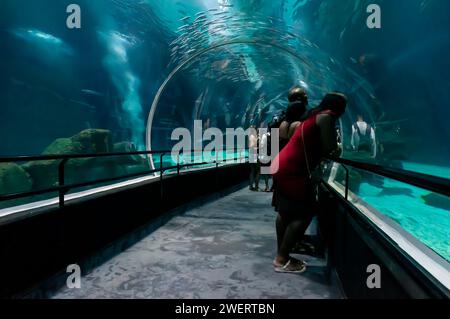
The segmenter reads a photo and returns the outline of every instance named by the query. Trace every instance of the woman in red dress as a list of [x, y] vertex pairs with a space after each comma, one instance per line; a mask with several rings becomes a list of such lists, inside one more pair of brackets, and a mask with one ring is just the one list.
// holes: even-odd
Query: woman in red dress
[[339, 93], [328, 93], [319, 106], [308, 113], [303, 121], [296, 123], [295, 133], [273, 162], [271, 169], [274, 180], [277, 186], [276, 193], [274, 200], [276, 209], [278, 213], [276, 225], [277, 232], [278, 252], [274, 262], [276, 272], [300, 273], [306, 270], [305, 263], [290, 257], [289, 253], [299, 238], [299, 235], [303, 235], [312, 219], [314, 208], [313, 174], [325, 155], [329, 155], [338, 149], [335, 128], [336, 121], [345, 111], [347, 103], [346, 95]]

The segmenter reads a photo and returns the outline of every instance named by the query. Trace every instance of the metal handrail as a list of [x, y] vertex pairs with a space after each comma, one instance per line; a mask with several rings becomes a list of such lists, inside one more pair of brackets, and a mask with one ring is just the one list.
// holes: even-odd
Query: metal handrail
[[[0, 163], [10, 162], [30, 162], [52, 160], [61, 160], [58, 166], [58, 186], [48, 188], [39, 190], [0, 195], [0, 202], [57, 192], [59, 196], [59, 206], [64, 207], [65, 200], [64, 197], [70, 189], [79, 188], [118, 181], [147, 175], [156, 173], [160, 173], [160, 179], [162, 183], [164, 171], [176, 170], [177, 176], [181, 175], [179, 171], [183, 168], [212, 164], [215, 164], [216, 169], [220, 163], [224, 163], [231, 160], [236, 161], [246, 159], [246, 157], [236, 157], [235, 153], [232, 159], [227, 158], [219, 161], [216, 154], [216, 160], [208, 162], [180, 164], [180, 155], [177, 156], [177, 166], [163, 167], [163, 159], [164, 155], [170, 154], [172, 151], [137, 151], [135, 152], [98, 153], [96, 154], [77, 154], [30, 156], [0, 157]], [[67, 162], [73, 159], [88, 158], [94, 158], [115, 157], [139, 155], [151, 155], [154, 154], [160, 154], [160, 168], [147, 171], [110, 178], [101, 179], [80, 183], [65, 185], [65, 166]], [[237, 148], [233, 149], [219, 149], [215, 152], [224, 151], [245, 151], [245, 148]], [[187, 152], [188, 154], [203, 153], [203, 151], [194, 151]], [[162, 184], [161, 186], [161, 197], [162, 195]]]
[[411, 185], [450, 197], [450, 179], [430, 175], [396, 168], [391, 168], [373, 164], [360, 162], [334, 157], [329, 157], [326, 159], [343, 165], [346, 170], [346, 194], [348, 194], [348, 177], [349, 173], [345, 165], [358, 169], [366, 171]]
[[[170, 150], [164, 150], [162, 151], [146, 151], [124, 152], [101, 153], [73, 154], [47, 155], [18, 156], [12, 156], [0, 157], [0, 163], [25, 162], [41, 161], [52, 160], [62, 160], [66, 159], [69, 160], [73, 159], [90, 158], [115, 157], [125, 156], [144, 155], [163, 154], [167, 154], [173, 152]], [[242, 148], [228, 149], [218, 149], [215, 151], [243, 151], [248, 149]], [[205, 152], [202, 150], [192, 150], [185, 153], [200, 153]]]

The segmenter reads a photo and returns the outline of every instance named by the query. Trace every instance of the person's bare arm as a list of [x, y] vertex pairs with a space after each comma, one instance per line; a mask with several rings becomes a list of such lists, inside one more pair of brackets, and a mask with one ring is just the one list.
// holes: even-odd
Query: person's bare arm
[[337, 138], [335, 128], [334, 130], [335, 121], [331, 115], [326, 114], [322, 114], [317, 116], [316, 122], [320, 129], [320, 135], [322, 147], [322, 156], [326, 156], [329, 155], [338, 149]]
[[281, 123], [279, 130], [279, 137], [283, 139], [289, 139], [289, 123], [285, 121]]
[[357, 133], [353, 125], [352, 128], [351, 143], [350, 143], [351, 145], [353, 150], [356, 150], [355, 139]]
[[294, 124], [293, 122], [289, 128], [288, 137], [289, 139], [292, 138], [292, 137], [295, 133], [297, 129], [301, 124], [301, 122], [294, 122]]
[[376, 158], [377, 154], [377, 144], [375, 132], [374, 128], [372, 128], [371, 131], [371, 137], [373, 149], [372, 156], [372, 158]]

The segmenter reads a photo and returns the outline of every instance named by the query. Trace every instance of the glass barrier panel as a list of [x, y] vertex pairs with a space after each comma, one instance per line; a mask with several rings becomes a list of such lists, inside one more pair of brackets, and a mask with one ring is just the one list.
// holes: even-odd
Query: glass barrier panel
[[[368, 172], [352, 168], [347, 166], [349, 173], [349, 193], [357, 196], [388, 218], [399, 225], [406, 231], [448, 261], [450, 261], [450, 198], [439, 194]], [[333, 182], [341, 186], [341, 190], [345, 188], [345, 170], [342, 165], [329, 163], [328, 168], [327, 179], [329, 183]]]

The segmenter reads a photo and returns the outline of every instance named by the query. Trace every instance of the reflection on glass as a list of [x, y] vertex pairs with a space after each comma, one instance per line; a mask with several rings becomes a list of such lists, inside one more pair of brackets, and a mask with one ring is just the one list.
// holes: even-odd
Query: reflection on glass
[[[405, 230], [447, 260], [450, 261], [450, 198], [397, 181], [382, 177], [378, 175], [356, 169], [349, 168], [349, 190], [378, 211], [399, 225]], [[345, 170], [339, 165], [333, 181], [345, 186]], [[444, 170], [446, 174], [450, 174], [450, 168], [442, 168], [441, 166], [440, 170]], [[414, 167], [413, 163], [408, 167]]]

